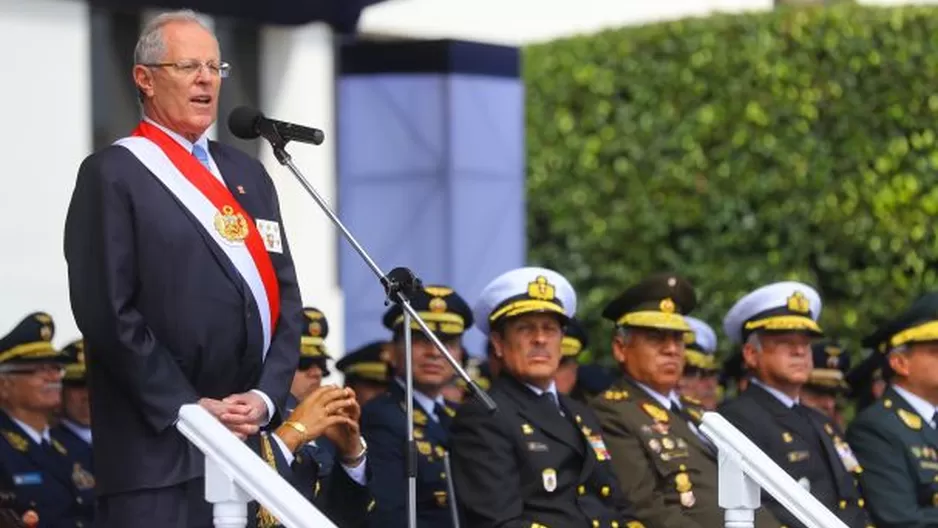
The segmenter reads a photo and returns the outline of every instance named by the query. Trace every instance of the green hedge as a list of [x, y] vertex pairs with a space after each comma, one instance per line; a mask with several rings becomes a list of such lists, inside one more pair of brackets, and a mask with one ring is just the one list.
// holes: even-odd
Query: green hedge
[[723, 15], [614, 30], [528, 47], [524, 52], [528, 162], [528, 232], [531, 262], [553, 267], [569, 276], [580, 294], [580, 308], [600, 355], [607, 352], [610, 326], [598, 317], [603, 305], [626, 286], [653, 270], [672, 269], [690, 278], [702, 302], [696, 313], [716, 328], [723, 343], [722, 317], [733, 302], [750, 289], [775, 280], [798, 279], [818, 286], [825, 301], [821, 322], [830, 332], [854, 344], [879, 321], [905, 307], [922, 290], [936, 287], [938, 185], [938, 8], [874, 8], [842, 5], [828, 8], [805, 8], [746, 15]]

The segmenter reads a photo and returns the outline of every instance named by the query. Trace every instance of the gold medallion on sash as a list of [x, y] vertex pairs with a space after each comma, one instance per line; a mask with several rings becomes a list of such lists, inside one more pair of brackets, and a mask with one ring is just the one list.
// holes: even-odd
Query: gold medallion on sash
[[234, 211], [233, 207], [225, 204], [220, 211], [216, 213], [214, 220], [214, 227], [222, 237], [231, 242], [240, 242], [247, 238], [249, 231], [247, 222], [243, 215]]

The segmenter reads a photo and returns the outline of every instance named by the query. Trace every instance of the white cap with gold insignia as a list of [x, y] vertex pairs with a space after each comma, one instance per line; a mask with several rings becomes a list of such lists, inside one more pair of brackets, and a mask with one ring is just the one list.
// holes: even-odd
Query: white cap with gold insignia
[[566, 320], [574, 316], [576, 309], [576, 294], [568, 280], [554, 270], [538, 267], [525, 267], [509, 271], [497, 277], [484, 288], [474, 309], [477, 328], [487, 335], [492, 324], [503, 319], [533, 312], [556, 313]]
[[824, 334], [817, 323], [822, 307], [821, 298], [815, 289], [803, 283], [792, 281], [786, 281], [766, 285], [746, 295], [731, 308], [724, 319], [724, 332], [734, 344], [742, 344], [754, 332], [799, 332], [819, 336]]

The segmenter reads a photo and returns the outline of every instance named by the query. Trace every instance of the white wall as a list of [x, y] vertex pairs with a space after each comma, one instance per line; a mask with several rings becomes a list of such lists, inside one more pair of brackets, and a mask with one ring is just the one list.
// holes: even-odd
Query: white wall
[[706, 14], [714, 11], [735, 12], [770, 9], [774, 0], [664, 0], [658, 1], [614, 0], [391, 0], [368, 7], [361, 16], [360, 29], [365, 33], [430, 38], [451, 38], [514, 45], [547, 40], [579, 33], [589, 33], [606, 28]]
[[55, 344], [62, 344], [78, 336], [68, 303], [67, 276], [63, 250], [64, 220], [78, 167], [92, 147], [90, 76], [90, 47], [88, 7], [82, 2], [57, 0], [0, 0], [0, 49], [6, 50], [0, 94], [8, 126], [0, 128], [3, 161], [2, 190], [0, 194], [0, 263], [0, 336], [4, 335], [29, 312], [39, 310], [50, 312], [57, 324]]

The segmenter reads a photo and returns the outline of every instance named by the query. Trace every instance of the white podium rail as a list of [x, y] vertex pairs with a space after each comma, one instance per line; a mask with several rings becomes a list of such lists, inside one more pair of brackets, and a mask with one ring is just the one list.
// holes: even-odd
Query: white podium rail
[[275, 516], [285, 528], [337, 528], [328, 518], [308, 501], [261, 458], [236, 437], [206, 410], [196, 404], [182, 406], [176, 428], [205, 455], [205, 499], [213, 504], [214, 526], [218, 528], [245, 528], [247, 524], [247, 505], [252, 499], [256, 500]]
[[708, 412], [703, 415], [700, 429], [719, 450], [718, 483], [719, 505], [725, 509], [725, 528], [752, 528], [754, 524], [754, 515], [760, 504], [760, 490], [764, 489], [808, 528], [847, 528], [845, 524], [815, 498], [732, 424], [716, 412]]

